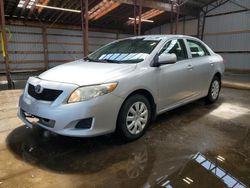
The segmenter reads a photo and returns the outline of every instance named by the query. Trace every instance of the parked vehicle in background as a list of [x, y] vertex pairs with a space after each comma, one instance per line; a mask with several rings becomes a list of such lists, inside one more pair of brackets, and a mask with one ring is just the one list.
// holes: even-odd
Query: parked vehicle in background
[[97, 50], [84, 59], [58, 66], [47, 71], [36, 77], [30, 77], [28, 81], [23, 94], [20, 98], [19, 107], [19, 116], [28, 127], [39, 126], [48, 130], [62, 135], [78, 137], [90, 137], [115, 132], [123, 138], [127, 140], [133, 140], [138, 138], [144, 134], [150, 122], [158, 115], [172, 109], [201, 98], [205, 97], [207, 102], [212, 103], [218, 99], [221, 86], [221, 80], [224, 70], [224, 66], [222, 57], [214, 52], [204, 43], [198, 39], [193, 37], [180, 35], [150, 35], [129, 38], [116, 41], [109, 44]]

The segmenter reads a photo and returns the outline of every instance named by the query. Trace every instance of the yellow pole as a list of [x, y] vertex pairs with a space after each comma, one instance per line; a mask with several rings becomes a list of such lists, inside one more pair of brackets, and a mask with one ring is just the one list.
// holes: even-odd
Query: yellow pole
[[3, 57], [5, 58], [6, 54], [5, 50], [3, 37], [3, 33], [1, 31], [1, 45]]
[[13, 83], [11, 77], [9, 63], [8, 49], [8, 45], [6, 36], [5, 23], [4, 7], [4, 3], [3, 0], [0, 0], [0, 25], [1, 37], [2, 49], [4, 58], [6, 73], [6, 75], [8, 83], [8, 89], [11, 89], [13, 87]]

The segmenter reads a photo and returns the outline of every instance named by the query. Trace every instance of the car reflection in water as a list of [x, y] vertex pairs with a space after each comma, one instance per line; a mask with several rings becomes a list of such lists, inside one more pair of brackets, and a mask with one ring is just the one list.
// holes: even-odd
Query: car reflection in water
[[[219, 187], [242, 188], [247, 188], [247, 186], [224, 169], [218, 164], [208, 159], [201, 153], [197, 153], [184, 167], [172, 174], [163, 176], [157, 179], [154, 186], [147, 185], [146, 187], [163, 187], [167, 188], [180, 187], [188, 187], [188, 185], [192, 187]], [[222, 162], [226, 159], [221, 156], [217, 156], [216, 159]], [[190, 173], [190, 168], [192, 170]]]
[[[155, 145], [148, 139], [141, 139], [135, 142], [126, 144], [120, 143], [107, 136], [103, 137], [85, 139], [64, 137], [60, 136], [47, 136], [40, 130], [33, 130], [20, 127], [11, 132], [6, 140], [9, 149], [16, 157], [31, 164], [47, 171], [51, 171], [62, 174], [73, 174], [82, 176], [80, 185], [87, 187], [84, 176], [90, 174], [95, 181], [90, 185], [97, 187], [143, 187], [147, 188], [156, 187], [164, 187], [168, 188], [175, 187], [197, 187], [201, 188], [206, 187], [210, 188], [221, 187], [229, 187], [246, 188], [247, 186], [244, 182], [249, 183], [248, 175], [250, 174], [248, 167], [242, 168], [249, 165], [245, 158], [236, 154], [231, 151], [217, 151], [209, 153], [198, 153], [194, 154], [194, 151], [188, 150], [181, 148], [173, 148], [169, 145]], [[234, 162], [237, 166], [232, 165]], [[240, 176], [240, 179], [235, 178]]]

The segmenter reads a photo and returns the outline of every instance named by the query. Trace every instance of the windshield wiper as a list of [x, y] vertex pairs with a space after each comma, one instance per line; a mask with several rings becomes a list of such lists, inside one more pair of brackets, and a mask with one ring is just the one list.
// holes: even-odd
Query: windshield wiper
[[120, 63], [120, 61], [107, 59], [103, 59], [99, 61], [102, 61], [100, 62], [113, 63]]
[[120, 63], [120, 61], [107, 59], [95, 60], [88, 57], [85, 57], [84, 60], [87, 61], [96, 62], [100, 62], [103, 63], [101, 62], [106, 63]]
[[122, 63], [133, 63], [131, 64], [135, 63], [138, 63], [144, 60], [145, 59], [129, 59], [131, 60], [126, 60], [119, 62]]
[[93, 61], [95, 60], [88, 58], [90, 57], [86, 57], [82, 58], [86, 61], [86, 60], [89, 61]]

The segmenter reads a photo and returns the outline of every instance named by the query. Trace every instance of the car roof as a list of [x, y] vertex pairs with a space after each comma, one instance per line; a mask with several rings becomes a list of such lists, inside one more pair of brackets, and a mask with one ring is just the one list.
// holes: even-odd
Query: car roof
[[176, 38], [183, 38], [198, 39], [196, 38], [191, 36], [185, 35], [180, 35], [164, 34], [159, 35], [161, 34], [157, 35], [144, 35], [132, 37], [129, 37], [133, 39], [138, 38], [143, 38], [153, 40], [160, 40], [164, 39], [167, 40], [165, 39]]

